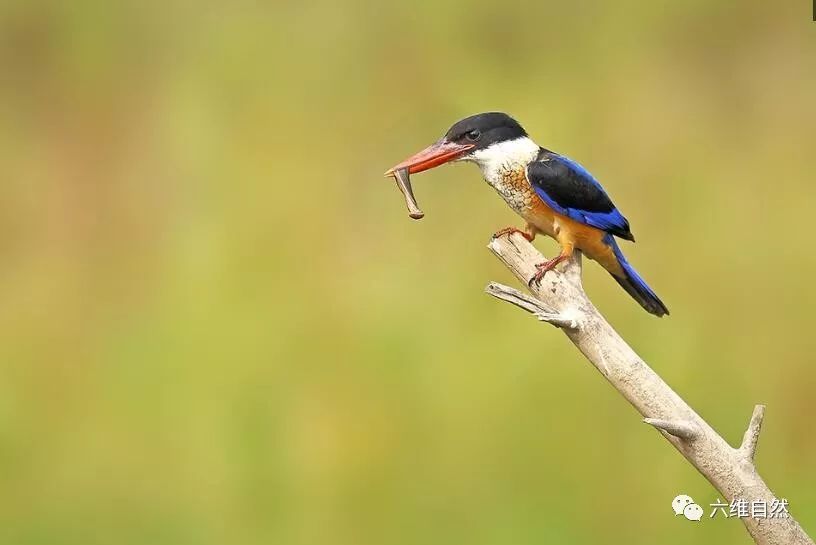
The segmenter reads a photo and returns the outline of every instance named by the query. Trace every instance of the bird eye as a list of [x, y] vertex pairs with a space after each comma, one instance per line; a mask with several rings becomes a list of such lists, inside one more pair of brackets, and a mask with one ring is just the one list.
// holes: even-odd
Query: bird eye
[[481, 133], [478, 129], [474, 129], [472, 130], [467, 132], [465, 135], [466, 138], [471, 141], [476, 141], [481, 137]]

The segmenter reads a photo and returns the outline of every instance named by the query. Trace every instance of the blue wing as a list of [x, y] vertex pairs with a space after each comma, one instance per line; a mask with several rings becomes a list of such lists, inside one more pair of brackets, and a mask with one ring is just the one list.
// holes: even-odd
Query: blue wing
[[634, 240], [627, 220], [615, 206], [598, 181], [585, 169], [579, 164], [564, 156], [542, 149], [537, 159], [527, 166], [527, 178], [538, 196], [555, 211], [579, 222], [602, 230], [628, 240]]

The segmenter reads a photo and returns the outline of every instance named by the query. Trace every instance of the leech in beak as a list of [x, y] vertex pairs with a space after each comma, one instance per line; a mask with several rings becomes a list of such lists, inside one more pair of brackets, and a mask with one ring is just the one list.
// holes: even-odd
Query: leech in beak
[[424, 214], [419, 207], [413, 193], [408, 170], [408, 166], [394, 170], [391, 174], [394, 176], [398, 187], [404, 196], [409, 213], [409, 217], [417, 220], [423, 218]]

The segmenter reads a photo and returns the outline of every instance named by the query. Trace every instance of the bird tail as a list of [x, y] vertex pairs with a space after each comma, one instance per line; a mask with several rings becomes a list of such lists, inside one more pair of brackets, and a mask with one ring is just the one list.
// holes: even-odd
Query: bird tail
[[605, 238], [605, 242], [610, 245], [624, 273], [624, 277], [619, 277], [613, 274], [613, 278], [648, 312], [659, 317], [669, 314], [669, 311], [665, 305], [637, 272], [628, 262], [612, 236], [608, 234]]

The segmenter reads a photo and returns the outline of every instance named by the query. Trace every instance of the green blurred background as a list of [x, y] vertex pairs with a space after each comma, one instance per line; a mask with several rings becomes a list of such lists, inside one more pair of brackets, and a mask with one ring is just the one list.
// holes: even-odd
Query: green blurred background
[[[518, 117], [538, 143], [578, 159], [599, 177], [632, 223], [639, 244], [623, 248], [673, 312], [661, 321], [645, 313], [595, 264], [586, 267], [585, 283], [596, 304], [648, 362], [732, 443], [738, 443], [755, 402], [769, 405], [757, 462], [765, 478], [809, 532], [816, 532], [815, 338], [814, 163], [816, 32], [809, 2], [511, 2], [324, 0], [301, 2], [33, 2], [0, 3], [0, 544], [250, 544], [303, 545], [748, 543], [740, 521], [707, 518], [717, 493], [606, 384], [562, 335], [481, 292], [490, 279], [516, 284], [485, 247], [493, 230], [520, 222], [469, 165], [458, 165], [418, 176], [413, 183], [427, 218], [412, 223], [385, 169], [438, 138], [454, 120], [483, 110], [504, 110]], [[705, 506], [706, 518], [697, 525], [672, 517], [670, 500], [682, 491]], [[542, 237], [537, 246], [551, 255], [555, 245]]]

